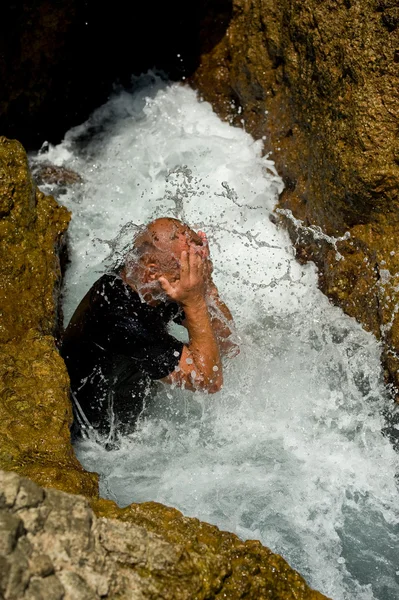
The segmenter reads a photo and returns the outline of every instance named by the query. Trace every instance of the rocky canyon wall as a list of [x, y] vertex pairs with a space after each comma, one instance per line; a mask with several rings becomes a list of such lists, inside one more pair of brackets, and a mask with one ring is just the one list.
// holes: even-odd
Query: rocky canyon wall
[[73, 416], [68, 396], [69, 381], [65, 366], [57, 351], [54, 336], [58, 326], [57, 303], [61, 278], [59, 254], [70, 217], [68, 211], [57, 204], [53, 198], [44, 195], [34, 184], [28, 166], [25, 151], [19, 143], [0, 136], [0, 309], [1, 317], [0, 340], [0, 468], [16, 471], [33, 478], [42, 485], [52, 485], [71, 492], [93, 494], [97, 488], [95, 475], [86, 474], [74, 455], [70, 442], [69, 427]]
[[[288, 227], [300, 260], [313, 260], [318, 264], [321, 289], [337, 304], [381, 339], [386, 377], [392, 384], [396, 397], [399, 389], [399, 316], [397, 309], [399, 298], [398, 204], [399, 176], [399, 9], [396, 0], [233, 0], [233, 14], [225, 36], [212, 50], [204, 54], [192, 82], [221, 116], [246, 129], [257, 138], [265, 137], [265, 148], [274, 160], [286, 186], [280, 200], [280, 217]], [[344, 238], [336, 243], [329, 236]], [[301, 222], [291, 219], [287, 209]]]
[[[313, 260], [318, 264], [321, 289], [337, 304], [382, 340], [385, 374], [397, 396], [399, 383], [399, 316], [397, 310], [399, 282], [398, 219], [399, 143], [398, 131], [399, 91], [399, 9], [395, 0], [198, 0], [189, 6], [181, 0], [172, 5], [158, 2], [137, 7], [117, 0], [112, 11], [99, 3], [64, 0], [55, 7], [46, 0], [40, 0], [29, 6], [19, 0], [0, 9], [0, 134], [16, 137], [29, 147], [39, 147], [46, 138], [55, 143], [70, 126], [80, 122], [111, 93], [114, 81], [129, 85], [130, 75], [156, 66], [173, 78], [187, 77], [222, 117], [245, 128], [257, 138], [265, 137], [265, 151], [271, 153], [286, 184], [279, 207], [290, 210], [300, 223], [280, 213], [296, 245], [299, 260]], [[342, 238], [337, 245], [329, 236]]]
[[[300, 260], [317, 261], [321, 286], [331, 299], [383, 341], [385, 370], [396, 391], [399, 384], [399, 298], [398, 199], [399, 165], [398, 127], [399, 109], [399, 9], [394, 0], [201, 0], [192, 11], [181, 1], [171, 11], [160, 3], [139, 8], [116, 3], [112, 11], [97, 5], [66, 0], [56, 5], [40, 0], [30, 5], [17, 1], [0, 9], [0, 133], [19, 137], [27, 146], [38, 147], [45, 138], [55, 142], [67, 128], [85, 118], [112, 90], [112, 81], [128, 82], [130, 74], [157, 65], [175, 77], [186, 76], [222, 117], [264, 139], [266, 151], [271, 152], [286, 186], [281, 198], [279, 217], [290, 230]], [[57, 295], [61, 274], [59, 254], [70, 215], [34, 186], [23, 148], [16, 142], [0, 138], [0, 315], [0, 468], [27, 476], [38, 484], [89, 497], [97, 518], [84, 500], [48, 492], [13, 475], [2, 475], [0, 498], [0, 565], [1, 593], [10, 599], [19, 580], [26, 598], [51, 583], [55, 598], [78, 585], [92, 597], [105, 596], [115, 583], [121, 561], [125, 579], [144, 582], [139, 597], [208, 598], [320, 598], [285, 562], [257, 542], [246, 542], [197, 520], [184, 518], [178, 511], [152, 503], [119, 509], [111, 502], [98, 499], [97, 476], [84, 471], [74, 456], [69, 435], [71, 416], [67, 373], [56, 349]], [[89, 565], [87, 572], [64, 565], [43, 544], [47, 536], [68, 538], [66, 513], [73, 515], [78, 529], [83, 522], [82, 561]], [[105, 546], [102, 532], [119, 530], [120, 524], [102, 522], [103, 517], [131, 523], [119, 536], [133, 541], [131, 551]], [[171, 558], [162, 575], [158, 570], [158, 543]], [[107, 582], [92, 573], [106, 563], [110, 570]], [[61, 513], [47, 520], [56, 503]], [[83, 554], [92, 548], [99, 552], [97, 557]], [[142, 548], [153, 548], [142, 561]]]

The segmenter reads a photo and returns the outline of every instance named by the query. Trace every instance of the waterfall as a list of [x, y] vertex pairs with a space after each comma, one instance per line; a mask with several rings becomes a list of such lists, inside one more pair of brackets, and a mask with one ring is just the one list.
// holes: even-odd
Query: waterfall
[[280, 554], [317, 589], [337, 600], [396, 600], [399, 581], [397, 455], [381, 431], [384, 425], [381, 413], [389, 400], [382, 381], [379, 343], [356, 322], [334, 307], [318, 289], [314, 264], [299, 265], [287, 234], [270, 220], [283, 185], [270, 157], [262, 157], [263, 142], [219, 120], [208, 104], [199, 100], [191, 89], [179, 84], [170, 85], [150, 74], [135, 81], [133, 92], [119, 91], [84, 124], [67, 132], [63, 143], [34, 158], [36, 162], [48, 161], [76, 170], [83, 177], [58, 198], [74, 213], [70, 230], [71, 262], [66, 276], [64, 310], [67, 321], [87, 289], [128, 246], [136, 227], [159, 216], [176, 216], [208, 234], [214, 265], [214, 280], [234, 316], [241, 347], [240, 356], [225, 363], [225, 387], [213, 397], [163, 387], [145, 409], [135, 433], [123, 439], [120, 448], [108, 452], [92, 438], [76, 444], [76, 455], [87, 469], [100, 472], [101, 494], [121, 504], [153, 500], [177, 507], [183, 512], [235, 532], [244, 539], [256, 539]]

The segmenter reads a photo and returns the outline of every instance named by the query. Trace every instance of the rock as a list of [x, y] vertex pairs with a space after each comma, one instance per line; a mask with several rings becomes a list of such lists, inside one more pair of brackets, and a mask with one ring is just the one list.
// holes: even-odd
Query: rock
[[[96, 503], [101, 512], [121, 513], [123, 521], [97, 517], [85, 498], [55, 490], [43, 489], [13, 473], [0, 472], [0, 496], [3, 500], [0, 510], [0, 590], [4, 600], [97, 600], [101, 598], [186, 600], [212, 598], [218, 595], [232, 600], [245, 597], [260, 600], [272, 597], [278, 600], [321, 600], [325, 597], [309, 589], [302, 578], [288, 566], [282, 558], [272, 554], [258, 542], [242, 542], [234, 535], [221, 532], [215, 527], [185, 518], [177, 511], [156, 505], [146, 504], [143, 513], [139, 504], [120, 511], [113, 503]], [[159, 528], [159, 517], [169, 524], [167, 528]], [[23, 506], [17, 499], [25, 489]], [[153, 531], [154, 525], [161, 533]]]
[[69, 430], [72, 414], [68, 395], [69, 381], [65, 366], [57, 350], [53, 336], [59, 328], [58, 297], [61, 280], [59, 253], [70, 217], [66, 209], [59, 206], [52, 197], [44, 195], [34, 184], [28, 167], [26, 154], [19, 143], [0, 136], [0, 279], [0, 311], [2, 315], [0, 333], [0, 468], [22, 472], [44, 485], [52, 485], [73, 492], [95, 494], [97, 489], [96, 475], [86, 474], [72, 452]]
[[[202, 55], [200, 65], [191, 81], [222, 117], [244, 128], [258, 138], [265, 137], [265, 151], [270, 152], [286, 185], [279, 204], [303, 222], [300, 231], [285, 219], [301, 260], [315, 260], [319, 268], [321, 289], [338, 305], [376, 335], [383, 343], [383, 359], [387, 377], [394, 385], [395, 394], [399, 397], [399, 317], [395, 308], [399, 299], [397, 242], [399, 222], [399, 147], [396, 129], [399, 116], [399, 34], [396, 3], [389, 0], [350, 0], [318, 2], [314, 0], [233, 0], [233, 15], [225, 35], [214, 48]], [[310, 225], [320, 227], [327, 236], [341, 237], [348, 231], [351, 238], [337, 244], [341, 259], [330, 244], [311, 235]], [[203, 30], [200, 37], [205, 40], [208, 32]]]
[[82, 182], [82, 179], [79, 174], [69, 169], [46, 162], [44, 163], [40, 162], [35, 164], [32, 168], [32, 174], [38, 186], [44, 184], [60, 186], [68, 186], [73, 184]]
[[41, 579], [32, 577], [30, 580], [29, 585], [23, 597], [29, 600], [63, 600], [65, 597], [65, 589], [59, 580], [56, 576], [49, 576]]
[[4, 511], [0, 515], [0, 555], [5, 556], [13, 551], [17, 543], [18, 538], [21, 534], [22, 523], [20, 519], [17, 517]]
[[83, 181], [80, 175], [74, 171], [61, 166], [57, 166], [47, 161], [42, 161], [32, 160], [30, 166], [33, 178], [35, 182], [38, 186], [45, 186], [45, 191], [57, 199], [64, 194], [67, 193], [69, 186], [81, 183]]

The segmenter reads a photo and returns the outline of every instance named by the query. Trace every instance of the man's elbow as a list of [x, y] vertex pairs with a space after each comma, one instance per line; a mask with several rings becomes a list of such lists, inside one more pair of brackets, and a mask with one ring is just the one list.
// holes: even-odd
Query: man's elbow
[[210, 394], [214, 394], [218, 392], [222, 389], [223, 385], [223, 376], [219, 375], [217, 379], [212, 379], [208, 381], [206, 386], [203, 391], [207, 391]]
[[240, 349], [238, 345], [234, 342], [229, 339], [219, 340], [219, 347], [222, 355], [227, 357], [228, 358], [233, 358], [237, 356], [240, 352]]

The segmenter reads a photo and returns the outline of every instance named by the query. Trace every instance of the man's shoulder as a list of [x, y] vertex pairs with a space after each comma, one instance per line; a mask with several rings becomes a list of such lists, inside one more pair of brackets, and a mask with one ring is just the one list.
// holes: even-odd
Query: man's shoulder
[[135, 306], [139, 306], [141, 302], [137, 293], [126, 285], [117, 274], [107, 273], [99, 278], [91, 287], [76, 309], [66, 331], [77, 328], [82, 331], [111, 315], [122, 314], [126, 314]]
[[106, 273], [99, 278], [93, 285], [90, 291], [90, 303], [106, 310], [109, 308], [113, 310], [121, 309], [122, 310], [126, 307], [130, 307], [133, 305], [140, 305], [141, 301], [138, 294], [124, 282], [118, 274], [110, 273]]

